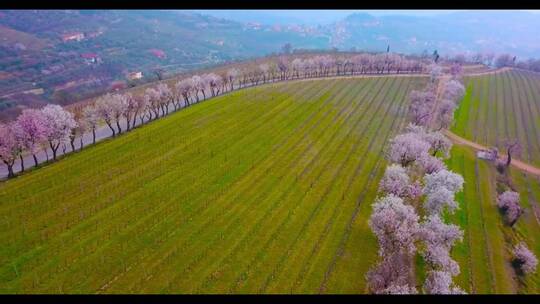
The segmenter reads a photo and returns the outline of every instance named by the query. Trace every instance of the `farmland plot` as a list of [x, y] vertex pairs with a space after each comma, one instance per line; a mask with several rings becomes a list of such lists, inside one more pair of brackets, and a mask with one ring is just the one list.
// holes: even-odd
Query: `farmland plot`
[[61, 161], [0, 184], [0, 292], [5, 293], [145, 293], [212, 293], [365, 292], [364, 274], [376, 258], [377, 244], [366, 224], [384, 165], [382, 151], [389, 138], [405, 125], [408, 91], [424, 87], [426, 79], [417, 77], [380, 77], [382, 78], [291, 82], [261, 86], [234, 92], [196, 105], [123, 135], [70, 155]]
[[461, 208], [453, 215], [453, 221], [461, 226], [465, 232], [463, 242], [458, 244], [452, 254], [461, 267], [461, 273], [456, 279], [457, 283], [469, 293], [540, 293], [540, 277], [538, 273], [522, 277], [517, 277], [511, 266], [511, 253], [512, 245], [524, 240], [537, 256], [540, 255], [540, 243], [538, 237], [540, 230], [540, 213], [538, 208], [540, 200], [540, 183], [537, 177], [528, 175], [516, 170], [512, 170], [511, 175], [517, 190], [521, 195], [520, 200], [525, 212], [513, 229], [505, 225], [496, 205], [496, 196], [495, 167], [490, 163], [477, 159], [473, 151], [466, 147], [454, 146], [452, 150], [452, 155], [448, 162], [449, 168], [463, 176], [465, 181], [463, 192], [455, 196]]
[[[540, 227], [540, 179], [511, 168], [511, 179], [520, 196], [521, 205], [525, 209], [525, 213], [513, 229], [505, 225], [496, 206], [496, 172], [493, 164], [477, 159], [473, 151], [462, 147], [454, 147], [449, 166], [465, 178], [465, 189], [459, 198], [462, 208], [455, 217], [465, 230], [464, 242], [455, 249], [455, 256], [463, 270], [458, 279], [469, 292], [488, 293], [538, 293], [540, 289], [539, 274], [530, 275], [525, 278], [516, 276], [510, 264], [512, 245], [520, 241], [525, 241], [538, 257], [540, 253], [538, 238]], [[511, 70], [501, 73], [466, 78], [467, 91], [455, 114], [455, 122], [452, 128], [453, 132], [468, 139], [487, 146], [496, 146], [503, 151], [503, 140], [507, 138], [518, 139], [524, 150], [518, 157], [522, 160], [536, 166], [540, 166], [540, 102], [536, 96], [540, 96], [540, 77], [536, 74], [524, 71]]]
[[516, 70], [510, 70], [504, 72], [481, 76], [468, 77], [466, 80], [467, 92], [455, 115], [455, 123], [452, 128], [453, 132], [468, 139], [487, 146], [497, 146], [502, 152], [504, 138], [518, 139], [524, 150], [517, 158], [540, 168], [540, 75], [532, 72]]

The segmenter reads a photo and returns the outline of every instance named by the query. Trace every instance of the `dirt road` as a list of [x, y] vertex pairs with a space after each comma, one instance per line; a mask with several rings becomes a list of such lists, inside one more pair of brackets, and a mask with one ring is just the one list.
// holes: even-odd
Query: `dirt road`
[[[482, 150], [489, 148], [479, 144], [468, 140], [461, 137], [445, 129], [445, 133], [454, 143], [471, 147], [476, 150]], [[518, 159], [512, 158], [511, 165], [522, 171], [538, 176], [540, 176], [540, 169], [527, 163], [523, 162]], [[506, 155], [500, 154], [500, 158], [506, 158]]]

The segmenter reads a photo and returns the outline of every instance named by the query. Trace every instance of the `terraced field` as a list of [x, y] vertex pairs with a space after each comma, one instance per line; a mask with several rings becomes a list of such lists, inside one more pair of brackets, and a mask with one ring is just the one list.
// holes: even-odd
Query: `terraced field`
[[510, 70], [505, 72], [466, 78], [467, 91], [464, 99], [455, 114], [455, 123], [451, 130], [458, 135], [487, 146], [497, 146], [502, 149], [502, 141], [506, 138], [518, 139], [523, 147], [523, 153], [518, 157], [524, 161], [540, 168], [540, 75], [536, 73], [517, 70]]
[[383, 77], [370, 79], [342, 79], [280, 83], [237, 91], [193, 106], [112, 140], [108, 140], [67, 157], [61, 161], [0, 184], [0, 292], [5, 293], [31, 292], [90, 293], [168, 292], [179, 293], [191, 292], [216, 293], [296, 292], [365, 293], [364, 274], [376, 259], [377, 244], [366, 223], [378, 183], [385, 165], [381, 152], [391, 136], [404, 126], [408, 91], [424, 87], [427, 78], [407, 77]]

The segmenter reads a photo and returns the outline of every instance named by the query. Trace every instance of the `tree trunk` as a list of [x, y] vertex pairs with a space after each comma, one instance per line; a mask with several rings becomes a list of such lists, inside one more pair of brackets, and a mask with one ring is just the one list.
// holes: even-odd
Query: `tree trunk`
[[37, 158], [35, 154], [32, 154], [34, 160], [35, 166], [36, 168], [38, 166], [38, 162]]
[[80, 150], [82, 150], [83, 146], [83, 137], [81, 134], [80, 141]]
[[53, 160], [56, 160], [57, 152], [57, 150], [59, 146], [59, 144], [55, 146], [50, 142], [49, 142], [51, 149], [53, 153]]
[[118, 119], [117, 118], [116, 123], [118, 130], [118, 134], [121, 134], [122, 132], [122, 130], [120, 124], [120, 120]]
[[507, 157], [506, 166], [508, 167], [510, 165], [511, 161], [511, 152], [509, 148], [507, 151]]
[[24, 172], [25, 168], [24, 163], [24, 159], [21, 153], [19, 156], [21, 163], [21, 172]]
[[109, 122], [106, 121], [107, 126], [108, 125], [112, 132], [112, 137], [115, 137], [116, 135], [116, 131]]
[[13, 171], [13, 164], [10, 164], [12, 165], [6, 163], [8, 170], [8, 178], [12, 178], [16, 176], [15, 175]]
[[71, 138], [70, 141], [70, 143], [72, 150], [73, 153], [75, 150], [75, 146], [74, 144], [75, 138]]
[[133, 129], [136, 125], [136, 120], [138, 113], [138, 111], [135, 111], [133, 117], [132, 123], [132, 127]]
[[93, 142], [94, 145], [96, 143], [96, 139], [95, 126], [92, 128]]

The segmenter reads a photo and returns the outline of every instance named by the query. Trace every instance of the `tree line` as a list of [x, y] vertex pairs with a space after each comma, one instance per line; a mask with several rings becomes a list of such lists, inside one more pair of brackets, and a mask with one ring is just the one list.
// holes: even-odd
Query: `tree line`
[[[463, 290], [454, 284], [452, 278], [460, 273], [459, 265], [450, 257], [450, 252], [455, 243], [463, 238], [463, 232], [459, 226], [445, 222], [445, 213], [452, 213], [459, 207], [454, 195], [462, 190], [464, 181], [461, 176], [447, 169], [442, 159], [449, 157], [452, 144], [440, 131], [453, 119], [453, 114], [456, 104], [463, 96], [465, 90], [459, 79], [459, 67], [451, 68], [453, 76], [440, 96], [437, 96], [437, 88], [435, 84], [441, 74], [441, 68], [433, 63], [430, 67], [431, 80], [423, 91], [411, 91], [408, 114], [411, 122], [403, 133], [391, 139], [386, 155], [390, 163], [379, 184], [379, 195], [373, 205], [373, 210], [369, 220], [369, 226], [377, 238], [379, 246], [379, 261], [366, 275], [370, 291], [377, 294], [412, 294], [417, 293], [414, 276], [414, 258], [418, 252], [427, 264], [427, 275], [423, 285], [423, 292], [427, 294], [463, 294]], [[438, 97], [441, 99], [438, 108], [436, 102]]]
[[241, 69], [233, 67], [223, 73], [208, 73], [189, 77], [179, 80], [171, 87], [163, 81], [145, 90], [141, 96], [135, 96], [130, 93], [109, 93], [99, 97], [93, 102], [83, 107], [75, 107], [68, 110], [59, 105], [48, 105], [40, 109], [25, 109], [13, 122], [0, 124], [0, 158], [7, 167], [9, 179], [15, 176], [13, 168], [16, 160], [20, 159], [21, 171], [25, 171], [24, 154], [32, 154], [34, 161], [34, 165], [38, 166], [37, 153], [44, 151], [49, 161], [48, 149], [52, 150], [52, 161], [57, 160], [58, 150], [62, 147], [65, 154], [69, 145], [72, 151], [76, 151], [76, 141], [79, 140], [79, 150], [83, 148], [83, 134], [92, 133], [92, 143], [96, 144], [96, 131], [102, 123], [107, 125], [114, 137], [135, 127], [149, 122], [209, 98], [241, 88], [272, 82], [306, 78], [355, 75], [373, 73], [379, 74], [398, 73], [422, 73], [425, 69], [425, 63], [417, 59], [409, 59], [401, 55], [390, 53], [382, 54], [361, 54], [345, 56], [337, 54], [318, 55], [302, 58], [291, 58], [282, 56], [273, 61]]

